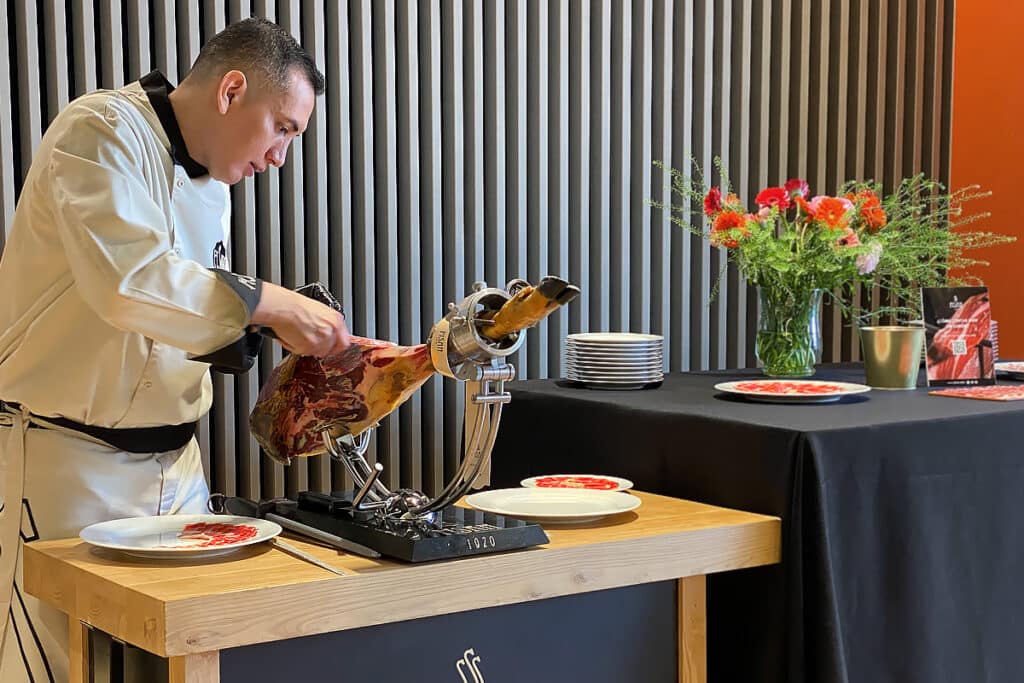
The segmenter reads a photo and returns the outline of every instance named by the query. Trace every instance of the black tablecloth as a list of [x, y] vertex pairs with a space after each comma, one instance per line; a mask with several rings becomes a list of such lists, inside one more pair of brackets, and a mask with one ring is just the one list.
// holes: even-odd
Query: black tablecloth
[[[783, 561], [780, 565], [715, 575], [708, 582], [708, 651], [711, 682], [971, 683], [1016, 681], [1024, 678], [1024, 462], [1020, 438], [1024, 425], [1024, 402], [998, 402], [929, 396], [926, 389], [889, 392], [876, 390], [835, 403], [800, 405], [752, 403], [716, 392], [714, 383], [756, 374], [753, 370], [669, 375], [660, 388], [635, 391], [590, 391], [555, 379], [514, 382], [493, 455], [492, 486], [516, 486], [522, 477], [558, 473], [598, 473], [628, 477], [642, 490], [783, 517]], [[863, 382], [863, 371], [856, 366], [824, 366], [815, 378]]]

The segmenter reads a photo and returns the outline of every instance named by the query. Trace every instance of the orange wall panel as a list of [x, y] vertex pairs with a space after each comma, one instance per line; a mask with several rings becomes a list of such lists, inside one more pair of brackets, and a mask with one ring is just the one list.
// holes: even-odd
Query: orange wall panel
[[1024, 278], [1024, 110], [1024, 72], [1020, 50], [1021, 37], [1024, 33], [1024, 3], [1019, 0], [959, 0], [956, 4], [954, 43], [952, 118], [951, 184], [953, 189], [976, 183], [993, 192], [992, 197], [971, 202], [965, 209], [991, 212], [991, 218], [972, 227], [1018, 236], [1018, 242], [977, 252], [978, 257], [992, 262], [989, 267], [978, 267], [971, 272], [991, 288], [993, 318], [999, 322], [999, 344], [1001, 358], [1024, 358], [1024, 309], [1021, 305], [1021, 282]]

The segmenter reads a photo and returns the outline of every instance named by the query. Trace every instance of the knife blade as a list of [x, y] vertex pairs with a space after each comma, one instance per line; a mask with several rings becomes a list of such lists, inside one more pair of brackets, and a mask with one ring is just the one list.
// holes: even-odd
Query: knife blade
[[296, 533], [349, 553], [373, 559], [381, 559], [381, 553], [364, 545], [274, 513], [276, 503], [278, 499], [256, 502], [244, 498], [215, 493], [210, 496], [207, 507], [213, 512], [219, 514], [231, 514], [266, 519]]
[[277, 514], [268, 512], [264, 516], [267, 520], [272, 521], [289, 530], [301, 535], [306, 536], [349, 553], [373, 559], [381, 558], [381, 553], [373, 549], [345, 538], [341, 537]]
[[298, 558], [338, 575], [348, 575], [349, 572], [332, 566], [310, 554], [284, 541], [277, 537], [270, 540], [274, 546]]

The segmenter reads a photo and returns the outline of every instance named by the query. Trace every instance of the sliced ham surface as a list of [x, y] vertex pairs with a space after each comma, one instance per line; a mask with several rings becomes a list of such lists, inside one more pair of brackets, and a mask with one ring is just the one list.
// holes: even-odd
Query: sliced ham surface
[[358, 434], [390, 413], [434, 374], [427, 345], [405, 346], [354, 336], [351, 346], [341, 353], [320, 359], [308, 356], [289, 355], [277, 365], [261, 390], [250, 418], [251, 429], [258, 442], [274, 460], [287, 464], [292, 458], [316, 455], [325, 452], [320, 433], [328, 429], [333, 437]]

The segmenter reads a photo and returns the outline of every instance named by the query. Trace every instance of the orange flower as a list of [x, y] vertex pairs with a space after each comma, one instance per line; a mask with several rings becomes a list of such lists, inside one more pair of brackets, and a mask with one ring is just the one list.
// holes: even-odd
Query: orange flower
[[796, 195], [794, 198], [794, 202], [798, 207], [809, 219], [813, 220], [815, 217], [814, 211], [802, 195]]
[[847, 193], [846, 198], [854, 202], [859, 205], [860, 215], [864, 222], [869, 232], [874, 233], [884, 227], [887, 223], [887, 215], [882, 207], [880, 198], [870, 190], [862, 190], [855, 194], [851, 193]]
[[847, 213], [853, 205], [847, 200], [838, 198], [823, 196], [818, 196], [810, 204], [814, 211], [814, 219], [822, 222], [833, 229], [844, 229], [848, 226], [849, 220]]
[[738, 247], [739, 239], [730, 235], [730, 231], [740, 229], [741, 233], [740, 237], [748, 235], [750, 231], [745, 227], [748, 220], [746, 216], [734, 211], [723, 211], [715, 219], [711, 232], [710, 240], [713, 246], [724, 246], [728, 248]]

